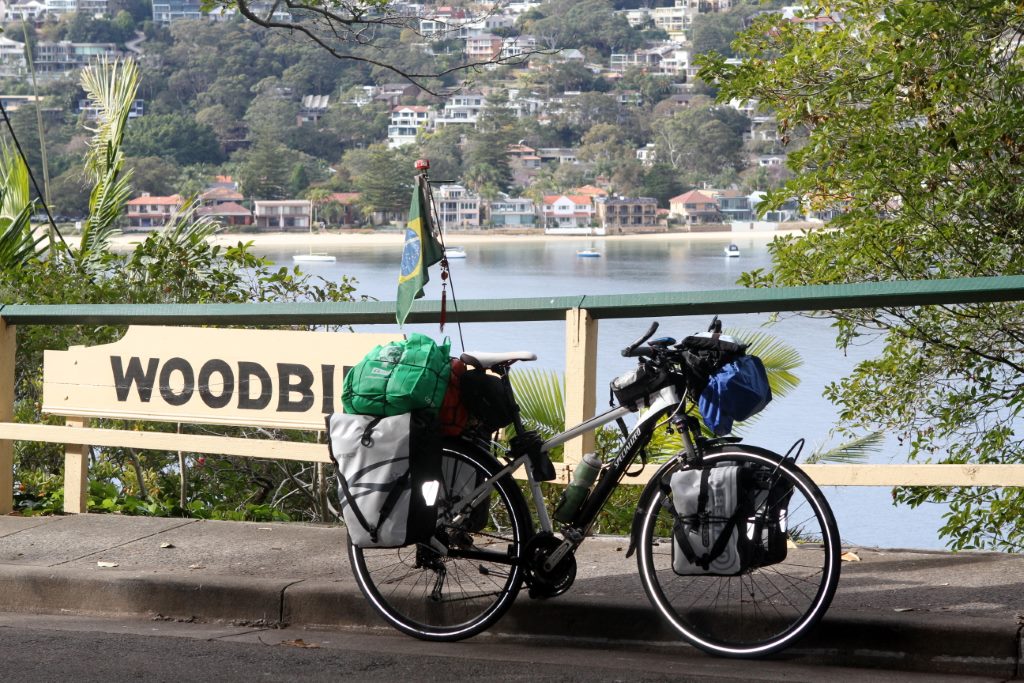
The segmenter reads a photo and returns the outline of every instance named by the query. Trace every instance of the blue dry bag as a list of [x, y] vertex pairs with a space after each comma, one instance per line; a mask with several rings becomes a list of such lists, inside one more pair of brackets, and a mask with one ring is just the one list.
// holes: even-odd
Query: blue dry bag
[[711, 377], [699, 400], [699, 409], [706, 425], [719, 437], [731, 433], [733, 422], [747, 419], [760, 411], [771, 401], [772, 395], [765, 369], [760, 359], [752, 355], [744, 355], [722, 367], [720, 371]]

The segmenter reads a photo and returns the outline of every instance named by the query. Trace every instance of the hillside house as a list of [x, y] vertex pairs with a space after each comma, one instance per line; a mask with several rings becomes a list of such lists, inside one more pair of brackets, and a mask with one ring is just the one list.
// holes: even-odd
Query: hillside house
[[514, 60], [528, 53], [536, 51], [539, 47], [536, 37], [528, 34], [524, 34], [517, 36], [504, 38], [500, 54], [500, 58], [504, 60]]
[[488, 33], [472, 33], [465, 38], [465, 50], [467, 59], [471, 62], [488, 61], [498, 57], [502, 49], [503, 41], [501, 37]]
[[486, 98], [482, 92], [465, 92], [452, 95], [445, 103], [443, 110], [435, 119], [435, 124], [438, 128], [450, 125], [471, 125], [475, 127], [480, 113], [486, 105]]
[[414, 101], [422, 91], [418, 86], [410, 83], [388, 83], [380, 86], [377, 92], [373, 97], [374, 100], [385, 102], [391, 107]]
[[24, 76], [27, 72], [27, 61], [24, 47], [24, 43], [18, 42], [10, 39], [5, 36], [0, 36], [0, 77], [11, 78], [16, 78]]
[[304, 123], [317, 123], [326, 113], [329, 107], [330, 99], [330, 95], [307, 95], [302, 98], [300, 106], [300, 110], [297, 116], [297, 125], [301, 127]]
[[33, 48], [33, 61], [36, 74], [43, 78], [49, 78], [58, 77], [93, 63], [105, 60], [112, 61], [121, 57], [122, 53], [114, 43], [74, 43], [69, 41], [51, 42], [39, 41]]
[[390, 123], [388, 127], [388, 147], [394, 149], [409, 144], [415, 143], [420, 130], [428, 131], [433, 129], [434, 123], [434, 112], [427, 106], [414, 106], [402, 105], [394, 108], [391, 113]]
[[177, 21], [199, 19], [203, 17], [200, 0], [153, 0], [152, 7], [153, 22], [158, 25], [168, 25]]
[[5, 23], [16, 21], [23, 21], [40, 22], [45, 16], [47, 11], [45, 3], [38, 0], [27, 0], [22, 2], [13, 2], [2, 7], [2, 15], [0, 18]]

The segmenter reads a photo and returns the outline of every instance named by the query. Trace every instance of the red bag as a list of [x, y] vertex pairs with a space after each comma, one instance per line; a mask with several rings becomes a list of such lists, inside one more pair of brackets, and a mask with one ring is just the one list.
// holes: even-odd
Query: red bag
[[459, 359], [451, 358], [451, 369], [448, 386], [441, 405], [438, 416], [441, 426], [441, 433], [446, 436], [459, 436], [465, 428], [469, 415], [467, 410], [462, 401], [460, 383], [461, 376], [467, 371], [467, 365]]

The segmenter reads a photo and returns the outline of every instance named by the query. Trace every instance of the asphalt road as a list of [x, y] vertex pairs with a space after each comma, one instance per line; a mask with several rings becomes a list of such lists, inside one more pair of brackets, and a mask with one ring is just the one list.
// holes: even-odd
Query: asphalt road
[[744, 662], [710, 658], [684, 646], [626, 647], [610, 642], [581, 646], [542, 640], [514, 640], [483, 636], [458, 644], [426, 643], [388, 632], [322, 631], [295, 629], [261, 630], [228, 625], [0, 613], [0, 654], [5, 680], [140, 681], [216, 681], [253, 683], [259, 681], [474, 681], [585, 681], [589, 683], [608, 681], [787, 681], [990, 681], [996, 679], [812, 666], [781, 661]]

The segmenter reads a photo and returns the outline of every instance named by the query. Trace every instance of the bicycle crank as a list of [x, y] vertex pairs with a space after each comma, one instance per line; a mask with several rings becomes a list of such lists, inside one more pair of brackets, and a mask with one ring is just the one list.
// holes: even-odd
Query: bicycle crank
[[562, 541], [549, 532], [540, 532], [527, 542], [525, 550], [525, 567], [526, 583], [529, 588], [529, 596], [533, 599], [544, 599], [554, 597], [563, 593], [570, 588], [576, 578], [577, 566], [574, 554], [570, 552], [564, 555], [553, 567], [545, 568], [548, 558], [561, 546]]

